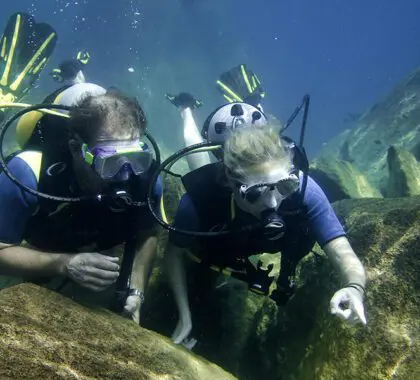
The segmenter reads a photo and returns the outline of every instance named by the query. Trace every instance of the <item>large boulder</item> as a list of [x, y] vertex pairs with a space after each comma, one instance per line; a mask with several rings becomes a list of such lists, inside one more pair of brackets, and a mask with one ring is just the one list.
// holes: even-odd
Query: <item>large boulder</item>
[[420, 162], [420, 142], [414, 146], [411, 151], [411, 152], [417, 160], [418, 161]]
[[387, 158], [389, 171], [389, 175], [386, 193], [387, 197], [402, 197], [407, 196], [420, 195], [420, 164], [412, 153], [404, 149], [391, 146], [388, 150], [388, 154]]
[[276, 344], [270, 350], [273, 360], [279, 357], [278, 353], [283, 352], [283, 361], [278, 361], [278, 378], [298, 380], [329, 379], [397, 379], [412, 380], [420, 378], [420, 284], [419, 280], [420, 264], [420, 197], [385, 200], [347, 200], [336, 203], [334, 207], [348, 232], [351, 244], [367, 269], [368, 283], [365, 305], [368, 319], [368, 326], [349, 326], [329, 314], [329, 301], [339, 284], [326, 257], [320, 257], [317, 261], [308, 259], [301, 265], [301, 275], [304, 283], [286, 310], [277, 314], [277, 320], [262, 338], [276, 335]]
[[[242, 379], [249, 380], [267, 378], [290, 380], [368, 379], [372, 380], [401, 379], [416, 380], [420, 378], [420, 281], [420, 196], [407, 198], [342, 200], [333, 205], [344, 225], [354, 249], [366, 267], [368, 278], [367, 294], [365, 303], [369, 326], [349, 326], [329, 313], [329, 302], [334, 292], [340, 288], [336, 273], [319, 247], [315, 249], [318, 254], [307, 256], [298, 267], [298, 290], [285, 308], [279, 308], [269, 299], [249, 293], [244, 283], [210, 274], [198, 266], [188, 269], [188, 277], [194, 329], [192, 335], [199, 340], [194, 351], [227, 369]], [[145, 316], [145, 325], [169, 335], [175, 328], [177, 317], [172, 296], [168, 289], [165, 279], [161, 276], [149, 295], [148, 311]]]
[[173, 345], [168, 339], [138, 326], [133, 322], [103, 309], [90, 309], [47, 289], [28, 284], [22, 284], [0, 291], [0, 307], [2, 311], [0, 318], [0, 379], [157, 379], [198, 379], [233, 379], [235, 378], [215, 365], [190, 353], [181, 347]]
[[368, 110], [356, 120], [352, 128], [346, 130], [326, 144], [317, 156], [332, 159], [342, 159], [350, 162], [369, 179], [370, 183], [376, 188], [383, 188], [388, 176], [387, 169], [387, 150], [391, 145], [409, 150], [416, 154], [420, 141], [420, 67], [411, 73], [382, 100]]
[[382, 197], [380, 192], [371, 186], [367, 179], [361, 172], [357, 170], [353, 164], [345, 160], [320, 158], [313, 163], [310, 167], [310, 175], [321, 187], [327, 196], [330, 202], [333, 202], [344, 199], [363, 198], [378, 198]]

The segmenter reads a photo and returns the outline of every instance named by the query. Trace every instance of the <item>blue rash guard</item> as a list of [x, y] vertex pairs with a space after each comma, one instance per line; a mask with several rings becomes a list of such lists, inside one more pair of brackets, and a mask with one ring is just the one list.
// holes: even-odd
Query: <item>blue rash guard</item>
[[[344, 230], [329, 202], [326, 196], [322, 190], [314, 180], [308, 176], [308, 180], [304, 200], [304, 204], [306, 207], [305, 223], [313, 240], [317, 242], [322, 247], [330, 241], [341, 236], [345, 236]], [[285, 246], [285, 241], [289, 240], [290, 235], [294, 233], [299, 234], [300, 230], [296, 229], [286, 223], [290, 233], [286, 233], [284, 237], [275, 241], [270, 241], [261, 234], [256, 237], [253, 242], [249, 240], [244, 244], [232, 241], [238, 237], [221, 239], [222, 243], [217, 243], [217, 239], [212, 241], [213, 238], [206, 238], [205, 247], [211, 252], [216, 252], [229, 244], [229, 250], [237, 250], [250, 255], [265, 252], [269, 252], [273, 253], [282, 250]], [[185, 230], [194, 231], [202, 231], [203, 222], [207, 215], [199, 215], [190, 195], [187, 193], [182, 198], [179, 204], [175, 220], [174, 226]], [[171, 232], [170, 237], [170, 241], [175, 245], [182, 248], [192, 248], [194, 243], [201, 238], [196, 239], [183, 235]], [[252, 219], [249, 214], [237, 209], [237, 218], [240, 218], [239, 226], [244, 226], [252, 224]], [[217, 207], [217, 204], [212, 204], [211, 207]], [[294, 247], [289, 247], [292, 251]], [[227, 207], [225, 203], [223, 207]]]
[[[35, 214], [39, 208], [39, 203], [38, 198], [26, 192], [16, 185], [2, 172], [0, 175], [0, 241], [4, 243], [13, 244], [17, 244], [26, 238], [27, 229]], [[17, 178], [22, 183], [33, 189], [38, 189], [38, 182], [32, 169], [24, 160], [18, 157], [14, 157], [8, 164], [8, 167], [13, 176]], [[150, 229], [155, 225], [155, 221], [151, 216], [149, 210], [142, 208], [139, 213], [141, 213], [140, 218], [135, 220], [140, 223], [135, 227], [139, 230]], [[114, 213], [109, 212], [105, 214], [111, 218], [102, 224], [115, 222], [119, 225], [120, 223], [121, 213]], [[159, 201], [162, 195], [162, 185], [160, 179], [155, 186], [155, 200]], [[86, 215], [86, 219], [93, 219], [90, 225], [100, 222], [95, 219], [94, 210], [89, 216], [89, 205], [84, 210]], [[73, 229], [67, 232], [72, 240]], [[46, 239], [53, 237], [47, 234]], [[52, 224], [56, 223], [52, 220]], [[112, 215], [115, 214], [115, 219]], [[76, 228], [74, 232], [76, 234]]]

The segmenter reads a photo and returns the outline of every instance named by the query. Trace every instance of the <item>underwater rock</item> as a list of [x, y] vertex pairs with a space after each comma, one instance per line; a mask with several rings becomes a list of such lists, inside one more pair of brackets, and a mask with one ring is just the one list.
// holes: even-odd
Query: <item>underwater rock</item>
[[[248, 292], [245, 284], [230, 278], [220, 277], [198, 266], [187, 271], [193, 322], [192, 335], [199, 341], [193, 351], [216, 363], [241, 379], [252, 380], [268, 379], [297, 380], [365, 379], [374, 380], [419, 380], [420, 373], [420, 283], [418, 274], [420, 270], [420, 196], [407, 198], [381, 199], [355, 199], [339, 201], [333, 205], [348, 234], [349, 239], [355, 251], [366, 267], [368, 279], [367, 293], [365, 304], [368, 322], [367, 327], [348, 325], [328, 312], [330, 299], [340, 286], [335, 272], [320, 248], [316, 247], [317, 255], [310, 254], [304, 258], [298, 267], [297, 292], [285, 308], [278, 308], [270, 299]], [[163, 277], [160, 277], [160, 286], [156, 286], [148, 296], [145, 324], [168, 335], [172, 334], [177, 322], [177, 314], [172, 296]], [[197, 265], [187, 261], [187, 265]]]
[[420, 142], [414, 146], [411, 151], [411, 152], [415, 157], [417, 160], [418, 161], [420, 162]]
[[365, 176], [361, 173], [349, 162], [342, 160], [327, 158], [320, 158], [313, 163], [310, 167], [310, 175], [320, 186], [327, 196], [330, 202], [334, 202], [339, 200], [353, 198], [380, 198], [382, 197], [379, 191], [375, 189], [370, 185]]
[[387, 162], [388, 160], [389, 175], [387, 189], [387, 197], [398, 197], [420, 195], [420, 164], [410, 152], [404, 149], [392, 146], [388, 149]]
[[394, 145], [409, 150], [415, 149], [420, 143], [420, 67], [411, 73], [381, 101], [369, 109], [356, 121], [351, 129], [347, 129], [327, 143], [319, 153], [318, 157], [339, 159], [350, 158], [355, 167], [366, 176], [374, 188], [381, 188], [381, 180], [388, 178], [387, 167], [387, 151], [389, 146]]
[[168, 339], [138, 326], [133, 322], [103, 309], [90, 309], [76, 303], [71, 300], [56, 293], [34, 285], [22, 284], [0, 291], [0, 305], [2, 312], [0, 318], [0, 379], [7, 379], [153, 379], [184, 380], [221, 379], [226, 380], [235, 378], [215, 365], [190, 353], [181, 347], [173, 345]]
[[316, 264], [306, 262], [303, 266], [311, 266], [312, 275], [307, 277], [306, 282], [290, 303], [286, 316], [276, 320], [282, 331], [274, 325], [270, 334], [277, 333], [278, 347], [285, 351], [285, 359], [278, 378], [306, 380], [353, 379], [385, 380], [397, 379], [412, 380], [420, 378], [420, 284], [418, 274], [420, 270], [420, 196], [408, 198], [397, 198], [390, 200], [345, 200], [334, 204], [335, 211], [343, 221], [353, 247], [367, 269], [368, 283], [365, 304], [368, 322], [367, 326], [349, 326], [329, 314], [329, 300], [339, 285], [326, 258]]

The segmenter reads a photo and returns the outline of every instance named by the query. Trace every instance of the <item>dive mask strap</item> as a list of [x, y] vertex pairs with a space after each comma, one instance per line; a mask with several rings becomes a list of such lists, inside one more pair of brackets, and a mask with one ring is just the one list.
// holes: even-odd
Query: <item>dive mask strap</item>
[[83, 143], [81, 147], [83, 157], [85, 162], [92, 166], [93, 162], [95, 157], [94, 156], [89, 149], [87, 144]]
[[[99, 145], [90, 150], [86, 143], [82, 144], [81, 148], [82, 152], [85, 162], [92, 166], [96, 157], [102, 154], [106, 157], [109, 157], [117, 155], [128, 154], [132, 153], [143, 152], [147, 150], [147, 145], [141, 141], [130, 146], [123, 146], [115, 144], [109, 145], [103, 144], [103, 148]], [[99, 152], [95, 154], [95, 151]]]

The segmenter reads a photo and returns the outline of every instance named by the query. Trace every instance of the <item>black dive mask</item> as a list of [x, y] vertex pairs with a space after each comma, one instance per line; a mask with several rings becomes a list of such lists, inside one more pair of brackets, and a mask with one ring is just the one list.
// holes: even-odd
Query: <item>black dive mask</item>
[[285, 230], [286, 232], [286, 227], [283, 218], [278, 214], [276, 210], [271, 209], [264, 211], [261, 215], [262, 225], [264, 229], [264, 235], [270, 240], [275, 240], [279, 239], [284, 236]]

